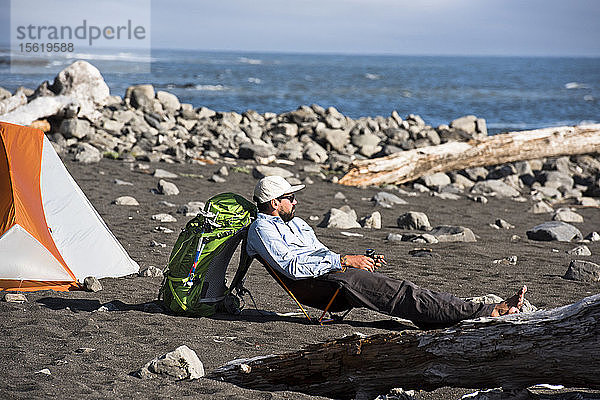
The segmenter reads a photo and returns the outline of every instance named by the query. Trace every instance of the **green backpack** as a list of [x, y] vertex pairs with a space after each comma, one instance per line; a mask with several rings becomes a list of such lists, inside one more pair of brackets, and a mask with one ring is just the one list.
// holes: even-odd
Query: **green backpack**
[[[164, 272], [164, 279], [159, 295], [165, 305], [175, 313], [197, 316], [211, 316], [218, 311], [239, 312], [240, 299], [232, 292], [236, 288], [238, 296], [243, 289], [243, 279], [252, 260], [247, 255], [245, 249], [248, 226], [256, 218], [257, 212], [255, 205], [239, 195], [232, 193], [223, 193], [210, 198], [201, 212], [187, 223], [177, 239]], [[241, 241], [242, 247], [238, 269], [230, 285], [226, 284], [226, 273], [230, 260]]]

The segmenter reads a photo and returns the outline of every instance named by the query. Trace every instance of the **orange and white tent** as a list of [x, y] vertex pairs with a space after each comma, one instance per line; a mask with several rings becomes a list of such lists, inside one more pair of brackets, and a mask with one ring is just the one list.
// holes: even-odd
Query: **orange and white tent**
[[85, 277], [118, 277], [137, 272], [140, 267], [128, 255], [101, 218], [66, 169], [49, 141], [41, 130], [0, 122], [0, 290], [14, 290], [27, 291], [51, 289], [56, 290], [76, 289]]

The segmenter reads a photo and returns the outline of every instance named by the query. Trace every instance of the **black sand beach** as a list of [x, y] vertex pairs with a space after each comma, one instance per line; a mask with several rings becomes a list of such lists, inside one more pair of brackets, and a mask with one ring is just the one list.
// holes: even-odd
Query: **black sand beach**
[[[295, 305], [256, 261], [250, 268], [246, 285], [252, 293], [259, 309], [279, 313], [296, 312], [290, 316], [256, 313], [249, 297], [245, 297], [247, 314], [239, 316], [219, 316], [212, 318], [191, 318], [175, 316], [161, 311], [154, 304], [162, 279], [133, 276], [100, 280], [104, 290], [94, 293], [80, 291], [64, 293], [45, 291], [26, 294], [28, 301], [22, 304], [0, 302], [2, 349], [0, 398], [113, 398], [300, 399], [313, 397], [293, 392], [261, 392], [207, 379], [177, 382], [167, 379], [142, 380], [131, 375], [148, 361], [185, 344], [197, 353], [206, 371], [211, 371], [231, 360], [296, 350], [307, 345], [360, 332], [367, 335], [411, 328], [386, 316], [360, 309], [353, 310], [343, 322], [320, 326], [306, 324]], [[378, 210], [382, 215], [382, 230], [354, 229], [364, 237], [344, 237], [338, 229], [315, 228], [320, 239], [334, 251], [361, 253], [369, 247], [385, 254], [390, 264], [381, 272], [433, 289], [446, 291], [465, 297], [493, 293], [503, 297], [511, 295], [523, 284], [528, 285], [527, 299], [538, 308], [552, 308], [572, 303], [599, 291], [598, 283], [584, 283], [562, 279], [570, 260], [580, 258], [600, 264], [600, 242], [586, 243], [593, 255], [584, 257], [566, 254], [578, 244], [565, 242], [535, 242], [527, 239], [526, 230], [551, 219], [551, 214], [534, 214], [526, 212], [532, 203], [491, 197], [487, 204], [476, 203], [463, 197], [459, 200], [445, 200], [424, 194], [414, 197], [401, 196], [409, 203], [389, 209], [376, 208], [369, 199], [382, 189], [345, 187], [313, 175], [313, 183], [298, 195], [297, 214], [315, 226], [329, 209], [347, 204], [361, 217]], [[181, 175], [173, 181], [182, 192], [175, 196], [153, 194], [159, 179], [132, 168], [136, 164], [103, 159], [100, 163], [86, 164], [64, 161], [69, 171], [133, 259], [143, 268], [151, 265], [163, 268], [180, 230], [189, 218], [159, 202], [168, 201], [179, 206], [191, 201], [204, 201], [218, 193], [232, 191], [250, 198], [255, 181], [251, 174], [231, 169], [225, 183], [215, 183], [208, 180], [223, 164], [208, 165], [148, 163], [150, 173], [159, 168]], [[397, 216], [408, 211], [426, 212], [432, 225], [460, 225], [471, 228], [478, 238], [476, 243], [444, 243], [421, 245], [414, 243], [385, 241], [387, 234], [402, 232], [396, 226]], [[599, 208], [577, 208], [586, 222], [575, 224], [585, 235], [600, 228]], [[444, 388], [431, 392], [416, 392], [417, 399], [456, 399], [475, 390]], [[136, 207], [118, 206], [110, 203], [123, 194], [135, 197], [141, 205]], [[440, 256], [432, 258], [411, 257], [409, 250], [425, 246]], [[177, 218], [177, 223], [161, 223], [151, 220], [151, 214], [169, 213]], [[514, 229], [498, 230], [488, 226], [499, 217], [514, 225]], [[517, 255], [517, 265], [494, 264], [493, 260]], [[303, 180], [308, 174], [301, 170], [301, 161], [294, 166], [285, 166]], [[156, 226], [166, 226], [176, 232], [168, 234], [155, 231]], [[252, 169], [253, 162], [237, 160], [235, 165]], [[132, 182], [133, 186], [116, 185], [114, 179]], [[346, 201], [333, 199], [338, 190], [346, 196]], [[152, 241], [163, 243], [166, 247], [150, 247]], [[109, 311], [95, 311], [105, 304]]]

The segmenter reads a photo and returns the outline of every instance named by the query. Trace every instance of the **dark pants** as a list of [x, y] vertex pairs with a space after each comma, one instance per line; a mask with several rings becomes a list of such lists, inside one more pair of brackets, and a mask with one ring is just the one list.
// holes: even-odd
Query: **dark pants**
[[365, 307], [372, 310], [393, 316], [410, 320], [419, 327], [425, 329], [432, 329], [450, 326], [462, 320], [491, 315], [495, 305], [487, 305], [463, 300], [448, 293], [436, 292], [421, 288], [409, 281], [397, 280], [381, 274], [353, 268], [349, 268], [344, 272], [333, 272], [320, 276], [315, 279], [338, 283], [342, 288], [341, 292], [353, 307]]

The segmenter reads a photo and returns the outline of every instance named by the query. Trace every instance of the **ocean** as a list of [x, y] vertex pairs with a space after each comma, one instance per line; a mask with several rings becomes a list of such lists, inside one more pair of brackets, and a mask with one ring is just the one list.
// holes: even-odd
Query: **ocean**
[[[133, 52], [89, 56], [88, 60], [100, 70], [114, 95], [124, 96], [127, 87], [134, 84], [151, 83], [157, 89], [174, 93], [183, 102], [216, 110], [243, 112], [250, 109], [258, 111], [279, 113], [296, 109], [300, 105], [318, 104], [324, 107], [332, 106], [351, 118], [387, 116], [395, 109], [403, 117], [409, 114], [418, 114], [430, 125], [446, 124], [461, 116], [471, 114], [487, 119], [489, 133], [600, 122], [600, 58], [553, 58], [437, 56], [382, 56], [290, 54], [153, 50], [150, 60]], [[56, 73], [83, 54], [73, 54], [72, 58], [59, 61], [42, 61], [42, 73], [14, 74], [0, 67], [0, 86], [12, 91], [21, 86], [35, 88], [44, 80], [52, 80]], [[151, 62], [151, 73], [138, 73], [146, 62]]]

